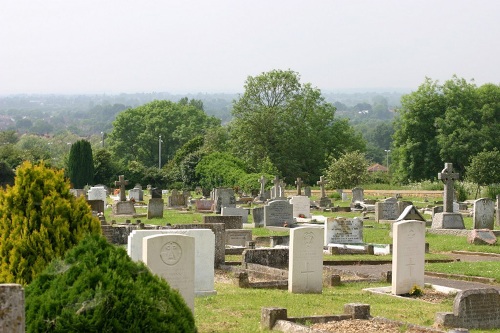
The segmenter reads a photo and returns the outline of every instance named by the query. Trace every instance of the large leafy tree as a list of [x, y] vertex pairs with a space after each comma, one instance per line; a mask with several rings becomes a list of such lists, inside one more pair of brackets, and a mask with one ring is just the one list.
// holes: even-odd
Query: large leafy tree
[[342, 189], [353, 188], [360, 184], [367, 179], [368, 175], [367, 169], [368, 163], [363, 153], [357, 151], [346, 153], [340, 157], [332, 159], [326, 171], [326, 177], [329, 182], [328, 186], [332, 188]]
[[193, 137], [204, 133], [209, 128], [220, 125], [220, 121], [213, 117], [208, 117], [202, 108], [202, 104], [184, 101], [177, 103], [169, 101], [154, 101], [139, 107], [121, 112], [113, 123], [113, 131], [109, 134], [110, 148], [114, 155], [122, 161], [124, 166], [129, 161], [137, 161], [147, 167], [157, 167], [159, 163], [159, 139], [161, 135], [161, 159], [162, 165], [166, 164], [180, 147]]
[[478, 185], [476, 193], [476, 198], [479, 191], [480, 186], [485, 186], [493, 184], [500, 184], [500, 151], [496, 150], [489, 151], [484, 151], [479, 153], [471, 158], [470, 163], [466, 168], [467, 172], [467, 178]]
[[233, 151], [257, 172], [259, 164], [267, 158], [275, 165], [283, 177], [290, 179], [300, 177], [310, 183], [319, 178], [321, 171], [326, 165], [326, 156], [339, 156], [344, 152], [359, 149], [364, 149], [364, 144], [360, 135], [356, 135], [345, 119], [341, 120], [335, 118], [335, 107], [325, 101], [319, 89], [313, 87], [309, 84], [301, 84], [299, 74], [290, 70], [274, 70], [254, 77], [250, 76], [246, 80], [244, 94], [234, 102], [232, 111], [234, 118], [230, 126], [230, 133]]
[[103, 184], [107, 186], [112, 186], [117, 178], [118, 171], [118, 167], [109, 151], [104, 149], [97, 150], [93, 159], [94, 163], [94, 182], [97, 184]]
[[89, 206], [83, 197], [77, 198], [71, 193], [69, 181], [64, 177], [63, 171], [57, 171], [47, 167], [42, 163], [33, 166], [30, 162], [25, 162], [17, 169], [14, 186], [0, 191], [0, 283], [12, 283], [29, 284], [33, 278], [45, 268], [52, 259], [63, 256], [66, 251], [80, 241], [87, 233], [100, 234], [100, 222], [93, 217]]
[[90, 142], [84, 140], [80, 140], [72, 144], [68, 160], [68, 168], [67, 172], [71, 182], [74, 188], [80, 189], [89, 184], [93, 184], [94, 172], [94, 166], [92, 150]]

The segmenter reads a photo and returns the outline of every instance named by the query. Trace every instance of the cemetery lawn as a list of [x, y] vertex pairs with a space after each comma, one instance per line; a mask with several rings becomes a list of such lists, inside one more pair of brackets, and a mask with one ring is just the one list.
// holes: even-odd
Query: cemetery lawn
[[231, 282], [231, 273], [217, 271], [216, 285], [217, 295], [208, 297], [195, 299], [195, 320], [199, 333], [218, 332], [263, 332], [260, 328], [261, 307], [280, 307], [287, 308], [288, 316], [293, 317], [334, 314], [342, 314], [345, 303], [362, 303], [371, 304], [371, 316], [378, 316], [424, 326], [433, 326], [436, 312], [447, 312], [452, 311], [454, 296], [447, 297], [442, 303], [436, 304], [413, 300], [373, 294], [364, 291], [361, 289], [388, 285], [380, 283], [350, 283], [335, 287], [324, 287], [322, 294], [293, 294], [285, 290], [261, 289], [245, 289], [239, 288]]
[[489, 278], [495, 278], [496, 283], [500, 283], [500, 261], [481, 261], [477, 262], [463, 262], [441, 263], [425, 263], [425, 270], [430, 272], [434, 272], [470, 276], [477, 276]]

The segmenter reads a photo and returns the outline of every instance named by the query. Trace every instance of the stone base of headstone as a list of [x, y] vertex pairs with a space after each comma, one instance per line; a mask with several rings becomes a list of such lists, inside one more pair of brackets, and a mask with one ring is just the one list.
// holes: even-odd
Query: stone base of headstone
[[322, 207], [330, 207], [332, 203], [331, 199], [327, 197], [324, 197], [320, 198], [319, 206]]
[[164, 201], [165, 200], [156, 198], [151, 198], [148, 203], [147, 218], [149, 219], [156, 218], [158, 217], [163, 218], [164, 205]]
[[469, 234], [467, 238], [468, 243], [476, 245], [493, 245], [497, 243], [497, 239], [495, 235], [492, 230], [486, 229], [473, 229]]
[[431, 229], [465, 229], [465, 227], [462, 215], [459, 213], [442, 212], [444, 213], [438, 213], [434, 214]]
[[120, 201], [113, 204], [112, 209], [112, 214], [115, 215], [133, 215], [136, 213], [134, 205], [134, 203], [129, 201]]

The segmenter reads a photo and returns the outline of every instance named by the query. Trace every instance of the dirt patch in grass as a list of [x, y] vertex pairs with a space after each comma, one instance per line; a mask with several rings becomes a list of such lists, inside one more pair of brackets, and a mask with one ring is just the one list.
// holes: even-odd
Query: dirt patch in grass
[[356, 319], [354, 320], [344, 320], [312, 325], [311, 328], [319, 331], [326, 332], [346, 333], [357, 332], [370, 333], [374, 332], [383, 333], [402, 333], [400, 332], [416, 333], [443, 332], [441, 331], [429, 328], [417, 327], [408, 327], [404, 325], [401, 325], [395, 322], [387, 322], [374, 319], [366, 320]]

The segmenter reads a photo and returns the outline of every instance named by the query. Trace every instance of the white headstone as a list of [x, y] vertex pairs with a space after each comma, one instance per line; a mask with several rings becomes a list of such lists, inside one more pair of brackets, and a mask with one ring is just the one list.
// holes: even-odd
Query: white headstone
[[214, 287], [214, 268], [215, 244], [215, 234], [209, 229], [164, 229], [160, 230], [135, 230], [128, 236], [127, 253], [134, 261], [143, 261], [143, 238], [154, 235], [176, 234], [194, 237], [195, 241], [195, 292], [196, 296], [203, 296], [216, 294]]
[[397, 295], [409, 293], [414, 286], [417, 286], [423, 290], [424, 286], [425, 243], [425, 222], [421, 221], [402, 221], [393, 224], [393, 250], [392, 273], [392, 293]]
[[292, 196], [290, 200], [289, 201], [291, 205], [292, 203], [293, 209], [293, 217], [296, 217], [311, 218], [310, 203], [310, 199], [309, 197], [300, 195], [302, 196]]
[[106, 190], [104, 187], [100, 186], [96, 187], [92, 187], [87, 191], [88, 200], [101, 200], [105, 202], [103, 203], [106, 203], [107, 193], [106, 195]]
[[195, 276], [195, 238], [179, 234], [164, 234], [150, 236], [143, 238], [143, 261], [153, 273], [165, 279], [173, 289], [178, 290], [186, 303], [194, 314]]
[[325, 222], [324, 235], [324, 246], [327, 246], [329, 244], [359, 244], [363, 243], [363, 222], [360, 218], [356, 217], [351, 219], [347, 218], [330, 218]]
[[473, 218], [474, 225], [473, 229], [487, 229], [494, 230], [494, 223], [495, 207], [494, 201], [488, 198], [482, 198], [474, 201]]
[[288, 291], [294, 293], [322, 293], [323, 254], [322, 233], [321, 228], [299, 227], [290, 230], [289, 263], [289, 278]]
[[242, 222], [243, 224], [248, 223], [248, 210], [245, 209], [240, 207], [222, 207], [221, 210], [221, 215], [224, 216], [241, 216], [242, 218]]

